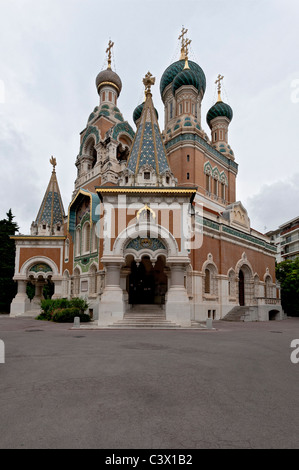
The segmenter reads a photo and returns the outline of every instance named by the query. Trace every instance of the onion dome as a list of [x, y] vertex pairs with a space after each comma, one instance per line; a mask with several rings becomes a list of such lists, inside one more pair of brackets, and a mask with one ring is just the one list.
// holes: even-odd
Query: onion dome
[[120, 77], [108, 66], [107, 70], [102, 71], [97, 75], [96, 80], [96, 85], [98, 93], [100, 93], [100, 90], [102, 86], [106, 85], [111, 86], [115, 88], [117, 92], [118, 97], [120, 93], [122, 88], [122, 83]]
[[[179, 60], [170, 65], [164, 72], [161, 79], [160, 84], [160, 92], [162, 97], [165, 89], [168, 85], [172, 83], [176, 76], [181, 72], [182, 72], [185, 66], [185, 60]], [[199, 76], [199, 81], [201, 84], [203, 93], [205, 92], [206, 86], [206, 78], [204, 73], [200, 66], [196, 63], [188, 59], [188, 64], [191, 71], [192, 71]]]
[[218, 101], [215, 105], [211, 107], [207, 114], [207, 122], [210, 128], [212, 127], [210, 123], [214, 119], [218, 117], [225, 117], [229, 119], [229, 121], [231, 121], [233, 117], [233, 112], [231, 107], [227, 104], [221, 101]]
[[[143, 102], [142, 104], [138, 105], [135, 109], [133, 113], [133, 118], [135, 125], [141, 116], [143, 108], [145, 103]], [[158, 120], [158, 117], [159, 119], [158, 113], [155, 107], [154, 109]]]
[[198, 91], [204, 93], [205, 87], [205, 82], [202, 82], [202, 78], [200, 74], [193, 71], [193, 70], [189, 69], [185, 69], [183, 70], [177, 74], [172, 83], [172, 91], [174, 95], [177, 89], [178, 90], [181, 86], [190, 85], [194, 86]]

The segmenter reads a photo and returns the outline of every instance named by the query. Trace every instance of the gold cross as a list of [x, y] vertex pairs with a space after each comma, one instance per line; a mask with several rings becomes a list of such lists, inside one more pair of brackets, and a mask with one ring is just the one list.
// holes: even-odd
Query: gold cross
[[221, 102], [222, 101], [221, 94], [221, 80], [223, 80], [224, 76], [221, 76], [219, 73], [218, 78], [215, 82], [216, 85], [218, 82], [218, 102]]
[[145, 94], [150, 93], [151, 91], [151, 86], [155, 84], [155, 79], [149, 71], [145, 76], [143, 80], [143, 83], [145, 87]]
[[108, 47], [106, 50], [106, 53], [108, 53], [108, 68], [111, 68], [111, 50], [114, 45], [114, 42], [110, 41], [112, 40], [109, 40]]
[[188, 29], [184, 29], [184, 27], [182, 27], [181, 35], [180, 35], [178, 39], [181, 40], [181, 59], [179, 60], [184, 60], [185, 58], [185, 52], [184, 48], [185, 50], [184, 44], [185, 40], [184, 37], [185, 35], [188, 31]]
[[192, 40], [186, 38], [184, 46], [186, 58], [188, 58], [188, 46], [191, 44]]
[[188, 31], [188, 29], [184, 29], [184, 27], [182, 27], [181, 35], [180, 35], [178, 39], [180, 39], [178, 40], [182, 39], [182, 45], [183, 47], [184, 36]]
[[218, 82], [218, 91], [221, 91], [221, 80], [223, 80], [224, 76], [221, 76], [219, 73], [218, 78], [215, 82], [216, 85]]

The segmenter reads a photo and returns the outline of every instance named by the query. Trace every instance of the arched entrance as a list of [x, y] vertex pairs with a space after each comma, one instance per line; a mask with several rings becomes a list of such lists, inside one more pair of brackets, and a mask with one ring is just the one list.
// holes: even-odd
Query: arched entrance
[[161, 305], [165, 303], [165, 296], [167, 289], [167, 277], [164, 272], [165, 266], [165, 260], [163, 256], [159, 256], [156, 262], [152, 262], [149, 255], [144, 255], [139, 263], [135, 261], [132, 257], [129, 257], [128, 263], [130, 266], [130, 273], [127, 279], [127, 289], [129, 296], [128, 303], [132, 305], [139, 304], [146, 304]]
[[245, 306], [245, 283], [244, 274], [242, 270], [242, 268], [239, 273], [239, 305], [241, 306]]

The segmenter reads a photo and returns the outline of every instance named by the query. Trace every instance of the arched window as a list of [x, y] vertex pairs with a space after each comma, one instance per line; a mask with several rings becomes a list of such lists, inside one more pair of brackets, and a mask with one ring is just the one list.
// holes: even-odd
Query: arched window
[[94, 167], [97, 161], [97, 152], [95, 148], [95, 142], [93, 137], [91, 136], [88, 140], [85, 147], [85, 152], [91, 159], [91, 161], [89, 165], [88, 164], [89, 169]]
[[169, 112], [169, 119], [172, 119], [173, 117], [173, 103], [171, 100], [169, 107], [170, 105]]
[[96, 274], [97, 270], [95, 265], [92, 265], [89, 272], [90, 279], [89, 286], [89, 295], [96, 294]]
[[218, 196], [218, 180], [214, 178], [214, 195], [217, 196]]
[[74, 271], [73, 285], [73, 289], [72, 290], [73, 296], [78, 296], [80, 292], [80, 272], [78, 268], [77, 267]]
[[226, 195], [225, 192], [225, 185], [222, 181], [221, 183], [221, 197], [224, 202], [225, 200]]
[[62, 297], [64, 298], [68, 298], [69, 296], [70, 278], [68, 270], [67, 270], [63, 272], [62, 290]]
[[205, 293], [206, 293], [210, 294], [211, 288], [211, 274], [209, 269], [206, 269], [205, 272]]
[[208, 264], [205, 269], [204, 274], [204, 294], [209, 294], [215, 296], [219, 295], [218, 294], [218, 288], [217, 279], [216, 274], [217, 276], [217, 270], [214, 264]]
[[79, 226], [76, 230], [75, 245], [75, 254], [76, 256], [80, 256], [81, 252], [81, 230]]
[[66, 239], [65, 242], [65, 262], [68, 262], [69, 258], [69, 251], [70, 243], [69, 239]]
[[97, 242], [98, 240], [97, 235], [96, 225], [94, 222], [92, 229], [91, 246], [91, 251], [93, 252], [97, 251]]
[[210, 178], [211, 180], [210, 174], [206, 174], [206, 191], [209, 192], [210, 192]]
[[265, 280], [265, 298], [272, 298], [272, 286], [271, 288], [272, 281], [270, 276], [267, 276]]
[[90, 226], [89, 222], [87, 222], [84, 224], [83, 231], [83, 242], [82, 244], [84, 248], [84, 253], [89, 253], [90, 251]]

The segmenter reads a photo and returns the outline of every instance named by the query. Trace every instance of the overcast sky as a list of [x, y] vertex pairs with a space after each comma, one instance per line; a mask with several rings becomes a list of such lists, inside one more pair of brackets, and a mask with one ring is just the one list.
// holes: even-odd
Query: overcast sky
[[215, 81], [219, 73], [225, 76], [223, 98], [233, 109], [234, 116], [229, 129], [229, 141], [240, 169], [237, 179], [237, 200], [241, 200], [248, 211], [252, 227], [262, 232], [273, 229], [286, 221], [299, 215], [299, 150], [299, 31], [298, 27], [299, 9], [298, 0], [150, 0], [0, 0], [0, 142], [1, 178], [0, 220], [11, 207], [22, 233], [29, 234], [31, 222], [35, 219], [51, 174], [50, 156], [54, 155], [57, 160], [57, 175], [66, 212], [72, 195], [76, 173], [75, 161], [79, 151], [79, 133], [85, 128], [88, 117], [99, 101], [95, 85], [95, 76], [107, 65], [105, 52], [109, 39], [115, 42], [112, 67], [120, 76], [123, 86], [118, 105], [125, 119], [135, 128], [132, 118], [134, 108], [144, 100], [142, 79], [149, 70], [157, 79], [152, 91], [155, 106], [158, 111], [160, 128], [164, 127], [164, 113], [159, 91], [160, 79], [167, 66], [179, 59], [180, 46], [178, 39], [182, 26], [188, 29], [188, 37], [192, 40], [190, 58], [198, 63], [204, 71], [207, 79], [207, 88], [202, 105], [202, 124], [209, 136], [210, 132], [205, 118], [208, 110], [217, 99]]

